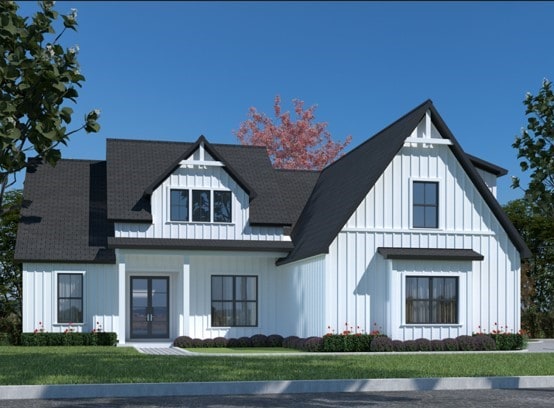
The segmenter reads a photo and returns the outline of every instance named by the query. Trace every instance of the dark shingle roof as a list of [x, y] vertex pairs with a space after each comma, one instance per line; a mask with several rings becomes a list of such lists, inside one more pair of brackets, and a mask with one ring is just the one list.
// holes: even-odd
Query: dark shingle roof
[[[107, 144], [108, 202], [108, 216], [110, 220], [134, 222], [152, 222], [149, 194], [174, 168], [186, 153], [192, 152], [194, 145], [190, 143], [108, 139]], [[228, 166], [227, 170], [247, 192], [251, 192], [250, 213], [250, 223], [254, 225], [288, 225], [292, 223], [287, 214], [284, 202], [280, 195], [280, 185], [265, 148], [261, 147], [218, 144], [209, 144], [210, 152], [224, 161]]]
[[285, 170], [281, 169], [276, 171], [276, 175], [278, 180], [281, 198], [284, 202], [287, 219], [292, 226], [298, 219], [320, 175], [320, 171], [296, 170]]
[[493, 174], [498, 177], [505, 176], [508, 172], [507, 170], [501, 167], [494, 164], [472, 155], [466, 153], [466, 155], [470, 160], [475, 167]]
[[72, 262], [115, 263], [114, 251], [107, 248], [107, 237], [113, 234], [113, 225], [106, 220], [106, 161], [70, 160], [60, 160], [55, 168], [45, 164], [39, 164], [36, 169], [28, 169], [24, 186], [24, 200], [18, 232], [15, 257], [19, 260], [30, 262]]
[[292, 237], [295, 247], [287, 257], [279, 260], [277, 264], [284, 264], [327, 252], [331, 243], [403, 145], [405, 141], [430, 109], [432, 121], [442, 136], [452, 141], [450, 148], [518, 250], [523, 257], [527, 257], [531, 254], [523, 240], [479, 175], [470, 160], [464, 152], [434, 107], [429, 99], [323, 170], [304, 209], [292, 232]]
[[[450, 148], [523, 257], [527, 257], [530, 253], [524, 242], [478, 174], [474, 166], [499, 175], [503, 169], [477, 158], [465, 154], [434, 108], [431, 101], [427, 101], [356, 148], [321, 172], [274, 170], [264, 147], [216, 144], [211, 145], [202, 137], [195, 143], [107, 139], [107, 161], [61, 160], [55, 168], [43, 164], [27, 172], [24, 193], [25, 204], [19, 228], [16, 252], [17, 259], [23, 261], [114, 263], [115, 259], [113, 247], [136, 247], [137, 243], [150, 248], [205, 248], [219, 249], [292, 251], [278, 264], [290, 262], [327, 252], [329, 245], [372, 187], [427, 111], [431, 110], [433, 122], [441, 134], [452, 141]], [[294, 225], [291, 242], [270, 243], [201, 241], [197, 240], [135, 240], [113, 238], [113, 221], [140, 222], [151, 222], [150, 194], [184, 157], [192, 152], [202, 140], [212, 156], [224, 163], [228, 172], [250, 196], [250, 225]]]

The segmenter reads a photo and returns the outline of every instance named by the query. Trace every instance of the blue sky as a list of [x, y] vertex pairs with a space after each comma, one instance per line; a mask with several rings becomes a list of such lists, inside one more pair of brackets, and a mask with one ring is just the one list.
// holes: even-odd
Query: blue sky
[[[353, 148], [425, 100], [431, 99], [465, 151], [507, 168], [510, 174], [499, 180], [499, 199], [502, 204], [523, 194], [509, 187], [511, 175], [521, 176], [515, 150], [510, 146], [526, 122], [522, 101], [527, 90], [536, 94], [544, 77], [554, 79], [554, 55], [552, 51], [554, 3], [548, 2], [141, 2], [88, 2], [58, 1], [55, 10], [67, 15], [72, 7], [78, 9], [79, 31], [65, 33], [62, 42], [65, 46], [80, 45], [79, 61], [86, 79], [75, 109], [74, 122], [78, 122], [87, 111], [97, 108], [102, 110], [100, 134], [76, 133], [62, 153], [65, 158], [105, 159], [105, 138], [124, 138], [193, 141], [203, 133], [211, 143], [238, 143], [232, 132], [246, 118], [250, 105], [271, 115], [274, 96], [281, 95], [284, 108], [290, 109], [292, 98], [304, 99], [306, 106], [317, 105], [316, 120], [327, 122], [334, 139], [353, 138], [349, 148]], [[30, 15], [38, 8], [34, 2], [21, 4], [20, 14]]]

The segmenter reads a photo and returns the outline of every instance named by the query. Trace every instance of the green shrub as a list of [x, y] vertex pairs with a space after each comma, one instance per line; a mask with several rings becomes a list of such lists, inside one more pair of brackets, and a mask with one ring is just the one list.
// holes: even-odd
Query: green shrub
[[0, 346], [4, 346], [9, 345], [11, 344], [10, 337], [11, 336], [7, 333], [0, 333]]
[[283, 336], [275, 334], [268, 336], [267, 340], [268, 340], [269, 347], [282, 347], [283, 345], [283, 340], [284, 340]]
[[370, 347], [370, 351], [375, 352], [388, 352], [393, 351], [393, 343], [391, 339], [385, 336], [376, 336], [372, 341]]
[[444, 350], [447, 351], [459, 351], [458, 341], [455, 339], [451, 338], [447, 338], [442, 340], [444, 346]]
[[187, 336], [180, 336], [175, 339], [173, 344], [175, 347], [184, 348], [188, 348], [192, 347], [192, 338], [191, 338]]
[[59, 333], [52, 333], [39, 332], [35, 333], [21, 333], [21, 345], [24, 346], [113, 346], [117, 344], [117, 334], [112, 332], [106, 332], [84, 333], [77, 332]]
[[268, 337], [262, 334], [257, 334], [250, 337], [250, 342], [253, 347], [268, 347]]
[[344, 352], [344, 345], [343, 336], [334, 334], [328, 334], [323, 337], [323, 344], [322, 348], [324, 352]]
[[323, 337], [323, 345], [322, 350], [326, 352], [370, 352], [371, 341], [377, 336], [369, 334], [328, 334]]
[[490, 337], [495, 340], [496, 346], [496, 350], [513, 350], [524, 349], [527, 345], [527, 338], [524, 334], [516, 333], [499, 333], [495, 334], [490, 334]]
[[532, 307], [522, 311], [521, 322], [522, 329], [532, 338], [550, 338], [554, 337], [554, 312], [541, 312]]

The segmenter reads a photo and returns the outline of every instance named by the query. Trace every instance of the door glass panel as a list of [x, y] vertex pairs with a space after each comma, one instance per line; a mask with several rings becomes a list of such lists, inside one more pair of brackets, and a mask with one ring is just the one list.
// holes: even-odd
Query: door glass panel
[[169, 280], [166, 278], [131, 278], [131, 337], [138, 338], [164, 338], [169, 336], [169, 296], [168, 292]]

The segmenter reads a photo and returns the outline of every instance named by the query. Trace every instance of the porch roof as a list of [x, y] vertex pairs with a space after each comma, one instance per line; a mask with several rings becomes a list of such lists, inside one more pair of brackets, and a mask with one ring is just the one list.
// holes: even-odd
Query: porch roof
[[264, 241], [242, 240], [202, 240], [180, 239], [144, 238], [126, 238], [108, 237], [108, 248], [139, 249], [155, 249], [198, 250], [219, 250], [226, 251], [289, 252], [293, 247], [292, 241]]
[[383, 247], [379, 247], [377, 252], [387, 259], [431, 260], [467, 260], [469, 261], [476, 260], [480, 261], [484, 259], [483, 255], [471, 249], [429, 248], [405, 248]]

